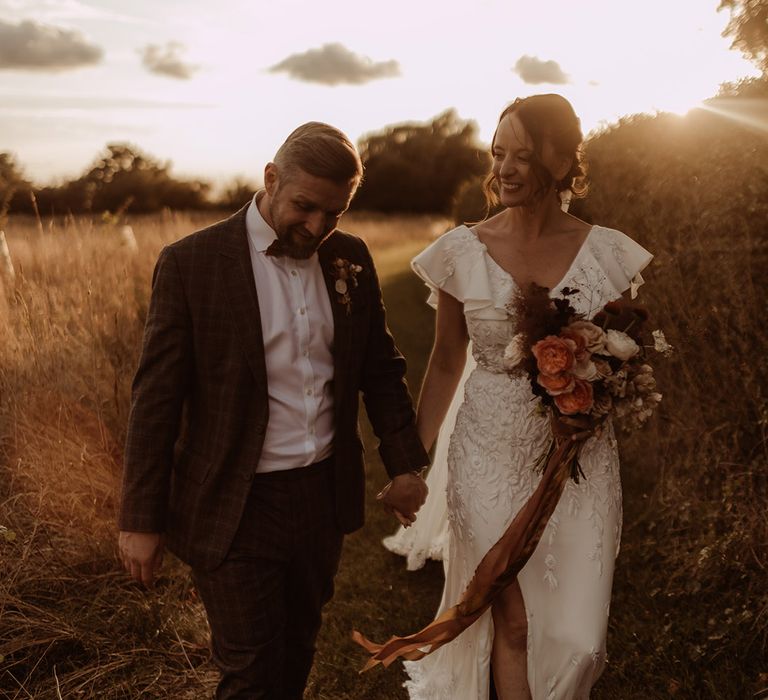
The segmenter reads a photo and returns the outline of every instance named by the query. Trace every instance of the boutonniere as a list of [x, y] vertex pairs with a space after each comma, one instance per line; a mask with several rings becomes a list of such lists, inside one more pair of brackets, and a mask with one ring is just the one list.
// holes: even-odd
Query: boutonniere
[[335, 290], [339, 296], [338, 301], [345, 306], [347, 315], [351, 313], [351, 303], [350, 288], [358, 287], [357, 274], [361, 272], [363, 268], [359, 265], [352, 263], [345, 259], [337, 257], [332, 264], [332, 274], [335, 280]]

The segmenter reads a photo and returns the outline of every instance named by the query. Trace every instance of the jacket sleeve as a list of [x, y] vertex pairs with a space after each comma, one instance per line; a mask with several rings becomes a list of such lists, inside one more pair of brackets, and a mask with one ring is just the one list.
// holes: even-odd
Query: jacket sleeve
[[140, 532], [161, 532], [165, 530], [168, 505], [174, 446], [178, 437], [183, 406], [190, 389], [193, 364], [193, 354], [191, 321], [177, 258], [172, 246], [161, 252], [153, 274], [151, 298], [144, 333], [142, 353], [132, 388], [132, 403], [127, 433], [119, 521], [119, 529]]
[[369, 251], [365, 248], [366, 265], [371, 272], [370, 299], [371, 309], [369, 335], [363, 362], [361, 387], [368, 416], [374, 431], [380, 441], [379, 450], [383, 462], [390, 477], [420, 469], [429, 463], [429, 458], [418, 436], [415, 425], [415, 414], [412, 401], [405, 378], [406, 363], [387, 327], [380, 285]]

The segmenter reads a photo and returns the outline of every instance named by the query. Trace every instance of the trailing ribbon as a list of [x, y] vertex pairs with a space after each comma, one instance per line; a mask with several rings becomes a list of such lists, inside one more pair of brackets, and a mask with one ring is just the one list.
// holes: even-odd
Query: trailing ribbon
[[536, 548], [546, 526], [559, 501], [566, 482], [578, 465], [578, 454], [583, 443], [596, 432], [597, 425], [592, 420], [563, 416], [553, 416], [551, 423], [553, 436], [540, 482], [534, 492], [512, 521], [501, 537], [484, 556], [478, 565], [472, 579], [457, 604], [447, 610], [419, 632], [403, 637], [392, 636], [385, 644], [374, 643], [355, 630], [352, 634], [353, 640], [367, 650], [371, 657], [359, 672], [363, 673], [381, 663], [386, 668], [397, 659], [419, 660], [454, 639], [481, 616], [504, 589], [513, 582]]

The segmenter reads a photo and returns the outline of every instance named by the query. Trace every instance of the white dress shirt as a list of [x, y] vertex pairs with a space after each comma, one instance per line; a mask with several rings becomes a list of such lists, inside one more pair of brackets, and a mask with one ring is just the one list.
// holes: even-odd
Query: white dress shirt
[[331, 305], [317, 253], [307, 260], [265, 255], [266, 248], [277, 238], [274, 231], [266, 222], [256, 206], [264, 191], [256, 193], [245, 216], [252, 265], [259, 302], [267, 375], [269, 419], [262, 453], [256, 472], [266, 472], [290, 469], [308, 465], [330, 456], [334, 434], [332, 381], [333, 377], [332, 347], [334, 326]]

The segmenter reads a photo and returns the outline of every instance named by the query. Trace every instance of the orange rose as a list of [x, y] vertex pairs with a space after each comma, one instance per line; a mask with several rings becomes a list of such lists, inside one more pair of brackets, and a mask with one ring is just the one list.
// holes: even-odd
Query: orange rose
[[593, 404], [593, 389], [591, 384], [587, 381], [576, 379], [574, 388], [572, 392], [556, 396], [554, 400], [557, 407], [564, 415], [572, 415], [578, 413], [588, 413]]
[[537, 383], [543, 387], [550, 396], [555, 396], [573, 391], [575, 383], [574, 377], [570, 374], [566, 372], [562, 372], [555, 375], [548, 375], [540, 373], [537, 378]]
[[552, 376], [564, 371], [570, 370], [574, 363], [575, 358], [576, 344], [573, 340], [550, 335], [536, 343], [532, 348], [532, 352], [537, 361], [537, 366], [541, 373]]

